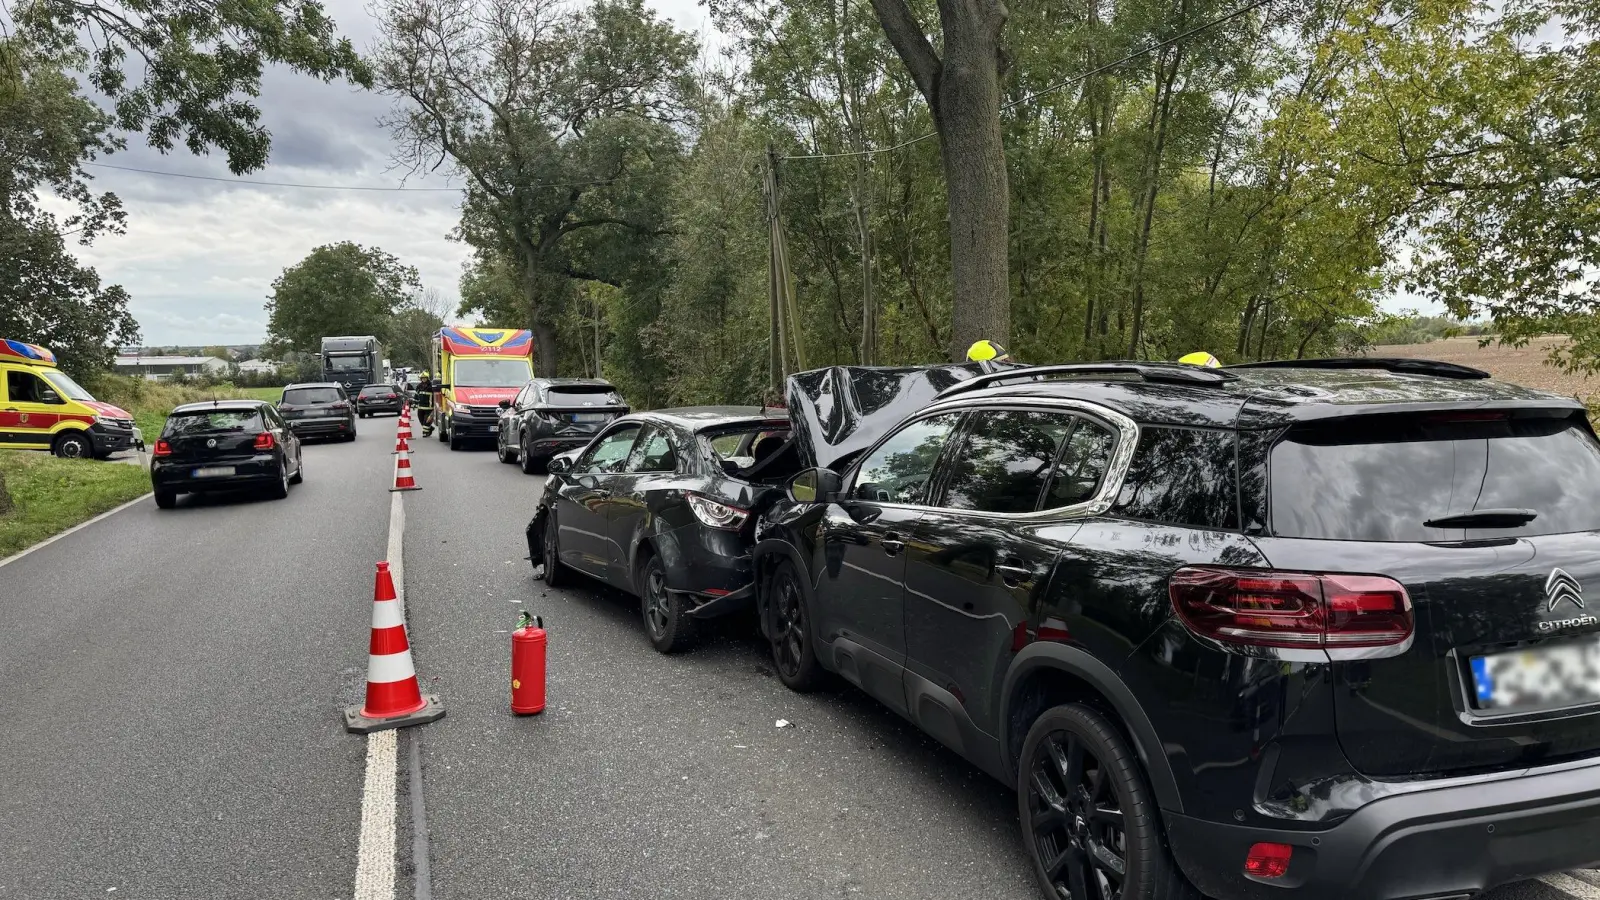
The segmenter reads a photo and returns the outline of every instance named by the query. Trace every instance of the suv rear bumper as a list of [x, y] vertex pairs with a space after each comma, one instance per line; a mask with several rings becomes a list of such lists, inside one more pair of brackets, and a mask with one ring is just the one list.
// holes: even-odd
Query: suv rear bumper
[[[1165, 818], [1172, 852], [1184, 873], [1205, 895], [1223, 900], [1310, 900], [1440, 898], [1474, 894], [1502, 884], [1566, 870], [1600, 866], [1600, 764], [1544, 771], [1519, 777], [1454, 782], [1448, 787], [1410, 791], [1370, 802], [1334, 828], [1321, 831], [1266, 829], [1210, 822], [1169, 813]], [[1243, 867], [1249, 848], [1256, 842], [1284, 843], [1295, 847], [1289, 870], [1283, 878], [1267, 880], [1245, 877]]]

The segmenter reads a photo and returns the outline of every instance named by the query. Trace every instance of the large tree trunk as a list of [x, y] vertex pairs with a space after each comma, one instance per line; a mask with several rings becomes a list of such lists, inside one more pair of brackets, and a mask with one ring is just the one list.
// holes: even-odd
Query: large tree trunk
[[1009, 191], [999, 116], [999, 75], [996, 63], [997, 42], [975, 39], [947, 44], [937, 111], [948, 190], [952, 275], [952, 328], [950, 350], [952, 359], [962, 360], [969, 345], [986, 338], [1003, 344], [1010, 341], [1008, 265]]
[[952, 276], [952, 332], [949, 346], [952, 358], [961, 359], [970, 343], [985, 338], [1005, 343], [1010, 339], [1008, 264], [1009, 193], [1000, 122], [1000, 76], [1003, 65], [999, 39], [1009, 12], [1000, 0], [938, 0], [944, 57], [940, 58], [905, 0], [872, 0], [873, 8], [888, 37], [931, 109], [940, 140], [948, 194]]
[[532, 253], [528, 253], [524, 266], [523, 279], [527, 309], [528, 326], [533, 333], [534, 347], [534, 373], [541, 377], [556, 377], [558, 373], [558, 347], [555, 329], [544, 306], [544, 285], [541, 271]]

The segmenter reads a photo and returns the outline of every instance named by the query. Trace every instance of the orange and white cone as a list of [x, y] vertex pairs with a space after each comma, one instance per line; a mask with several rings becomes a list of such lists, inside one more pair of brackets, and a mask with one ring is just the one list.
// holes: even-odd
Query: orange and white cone
[[409, 439], [413, 436], [411, 432], [409, 418], [402, 417], [399, 421], [397, 427], [397, 437], [402, 438]]
[[422, 696], [411, 657], [407, 632], [387, 562], [378, 562], [369, 643], [369, 661], [364, 705], [347, 707], [344, 714], [347, 731], [362, 733], [426, 723], [442, 718], [444, 711], [436, 696]]
[[394, 486], [390, 490], [391, 492], [421, 490], [416, 484], [412, 475], [408, 450], [400, 450], [396, 456], [396, 460]]
[[396, 446], [393, 453], [398, 454], [404, 452], [409, 453], [408, 435], [403, 429], [397, 436]]

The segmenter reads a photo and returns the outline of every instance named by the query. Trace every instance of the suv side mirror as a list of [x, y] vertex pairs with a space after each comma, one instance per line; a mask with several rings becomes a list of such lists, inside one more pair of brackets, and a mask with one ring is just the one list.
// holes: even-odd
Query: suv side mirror
[[546, 467], [547, 474], [560, 474], [568, 472], [572, 469], [573, 464], [573, 460], [571, 456], [563, 454], [554, 457], [549, 460]]
[[831, 470], [824, 468], [812, 468], [801, 471], [792, 477], [787, 488], [787, 494], [790, 501], [798, 503], [831, 502], [837, 498], [842, 488], [842, 476]]
[[501, 399], [497, 405], [502, 410], [507, 410], [511, 408], [511, 401], [507, 399]]

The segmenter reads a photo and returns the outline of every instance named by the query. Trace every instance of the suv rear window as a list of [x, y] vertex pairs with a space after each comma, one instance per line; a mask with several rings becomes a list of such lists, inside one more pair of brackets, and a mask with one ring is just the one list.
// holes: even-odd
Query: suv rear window
[[623, 406], [622, 397], [614, 390], [607, 388], [587, 388], [567, 386], [563, 387], [551, 388], [547, 391], [545, 403], [552, 406]]
[[303, 405], [322, 404], [338, 402], [343, 399], [339, 389], [330, 387], [317, 387], [315, 388], [298, 388], [284, 391], [282, 403], [294, 405]]
[[254, 410], [208, 410], [184, 413], [174, 413], [168, 419], [162, 434], [167, 437], [198, 434], [239, 432], [256, 433], [264, 430], [260, 413]]
[[[1573, 418], [1533, 417], [1482, 419], [1482, 412], [1346, 421], [1290, 431], [1271, 452], [1269, 499], [1272, 532], [1282, 536], [1342, 540], [1418, 542], [1563, 533], [1600, 529], [1600, 444], [1582, 422]], [[1511, 528], [1426, 528], [1424, 521], [1485, 509], [1529, 509], [1539, 514], [1529, 523]]]
[[367, 397], [381, 397], [386, 395], [395, 393], [395, 387], [390, 385], [373, 385], [364, 387], [360, 390], [360, 396]]

